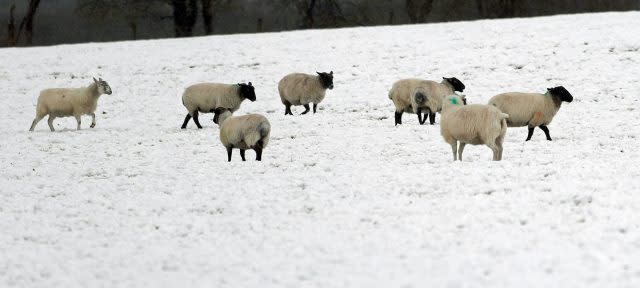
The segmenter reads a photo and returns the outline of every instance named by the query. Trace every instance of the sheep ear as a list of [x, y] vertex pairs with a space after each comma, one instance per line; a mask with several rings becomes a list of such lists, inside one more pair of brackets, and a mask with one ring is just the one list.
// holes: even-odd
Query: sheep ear
[[95, 77], [93, 77], [94, 82], [97, 83], [98, 83], [98, 79], [97, 81]]
[[250, 82], [248, 82], [248, 86], [252, 86], [252, 83]]
[[328, 74], [333, 75], [333, 71], [329, 71], [331, 72]]
[[99, 78], [99, 81], [103, 81], [103, 79], [101, 78]]
[[321, 75], [321, 73], [316, 71], [317, 74], [320, 75]]

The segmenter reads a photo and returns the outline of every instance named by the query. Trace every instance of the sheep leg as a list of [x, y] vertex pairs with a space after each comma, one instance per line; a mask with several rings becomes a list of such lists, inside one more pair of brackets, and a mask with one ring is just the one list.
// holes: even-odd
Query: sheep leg
[[34, 129], [37, 123], [43, 119], [45, 115], [37, 115], [34, 119], [30, 128], [29, 131], [34, 131]]
[[262, 141], [259, 141], [254, 147], [255, 153], [256, 151], [256, 161], [261, 161], [262, 152], [263, 150]]
[[318, 104], [317, 103], [313, 103], [313, 113], [315, 114], [316, 113]]
[[419, 123], [421, 125], [423, 125], [426, 120], [426, 117], [423, 121], [421, 108], [417, 108], [416, 113], [418, 117]]
[[92, 124], [91, 122], [90, 128], [94, 128], [96, 126], [95, 113], [92, 113], [90, 114], [92, 118]]
[[292, 115], [293, 117], [293, 114], [291, 110], [291, 103], [285, 100], [286, 101], [283, 101], [284, 106], [285, 104], [285, 115]]
[[402, 112], [400, 112], [396, 111], [395, 114], [395, 124], [396, 126], [400, 124], [401, 126], [402, 122]]
[[453, 157], [454, 159], [452, 160], [456, 161], [457, 160], [456, 155], [457, 157], [457, 141], [454, 141], [450, 143], [451, 147], [452, 147]]
[[458, 160], [462, 161], [462, 157], [463, 151], [465, 147], [466, 143], [460, 142], [458, 152]]
[[435, 121], [436, 113], [430, 110], [429, 111], [429, 117], [430, 125], [434, 125], [435, 123]]
[[304, 104], [305, 111], [304, 111], [299, 115], [304, 115], [308, 113], [310, 111], [310, 107], [309, 104]]
[[190, 114], [187, 114], [183, 123], [181, 127], [181, 129], [186, 129], [187, 125], [189, 121], [192, 117]]
[[48, 120], [48, 125], [51, 131], [52, 132], [56, 131], [55, 130], [53, 126], [53, 120], [57, 117], [55, 117], [51, 115], [49, 115]]
[[490, 144], [486, 144], [492, 151], [493, 152], [493, 156], [492, 160], [495, 161], [500, 161], [500, 147], [497, 145]]
[[195, 111], [192, 116], [194, 121], [196, 124], [198, 128], [198, 129], [202, 129], [202, 127], [199, 121], [199, 112], [197, 111]]
[[232, 148], [230, 147], [226, 147], [228, 159], [228, 162], [231, 162], [232, 150]]
[[75, 115], [77, 116], [73, 116], [76, 118], [77, 124], [77, 130], [81, 130], [81, 116], [79, 115]]
[[539, 128], [544, 131], [545, 134], [548, 141], [552, 141], [548, 127], [545, 125], [540, 125]]
[[240, 153], [242, 160], [242, 161], [246, 161], [245, 156], [245, 151], [244, 149], [240, 149]]
[[535, 127], [528, 127], [528, 135], [526, 141], [529, 141], [531, 138], [533, 134], [534, 130]]

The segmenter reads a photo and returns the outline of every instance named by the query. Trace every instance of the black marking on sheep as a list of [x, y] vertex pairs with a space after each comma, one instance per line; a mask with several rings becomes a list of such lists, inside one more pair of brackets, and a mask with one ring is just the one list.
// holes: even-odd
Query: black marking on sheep
[[330, 90], [334, 88], [333, 79], [333, 71], [328, 72], [330, 73], [320, 72], [315, 72], [319, 75], [323, 88], [327, 89], [331, 89]]
[[559, 98], [559, 100], [569, 103], [573, 101], [573, 96], [562, 86], [559, 86], [555, 87], [546, 89], [549, 93], [551, 95]]
[[443, 79], [450, 83], [454, 89], [454, 91], [456, 91], [463, 92], [466, 87], [465, 86], [462, 82], [455, 77], [447, 78], [448, 77], [443, 77]]
[[238, 83], [239, 89], [239, 96], [240, 96], [253, 102], [256, 101], [256, 96], [254, 87], [253, 87], [251, 82], [246, 83], [248, 84], [242, 83]]

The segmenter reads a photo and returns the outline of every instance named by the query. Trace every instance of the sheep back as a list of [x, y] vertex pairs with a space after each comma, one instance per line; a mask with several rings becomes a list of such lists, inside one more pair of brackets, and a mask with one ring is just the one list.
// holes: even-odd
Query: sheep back
[[554, 102], [551, 96], [537, 93], [527, 93], [511, 92], [497, 95], [490, 99], [489, 104], [496, 107], [501, 111], [509, 115], [507, 122], [508, 127], [518, 127], [527, 126], [534, 127], [542, 125], [548, 125], [552, 120], [559, 108]]
[[326, 90], [322, 85], [319, 76], [300, 73], [292, 73], [282, 78], [279, 82], [278, 89], [282, 103], [286, 105], [286, 101], [292, 105], [305, 105], [311, 103], [319, 103], [325, 98]]
[[213, 109], [221, 107], [230, 109], [232, 113], [238, 110], [243, 100], [243, 98], [239, 96], [239, 86], [235, 84], [207, 83], [198, 83], [190, 86], [186, 88], [182, 96], [182, 102], [186, 109], [191, 113], [197, 111], [204, 113], [210, 113]]
[[269, 141], [269, 137], [271, 128], [270, 124], [266, 117], [258, 114], [249, 114], [247, 115], [230, 117], [223, 122], [220, 128], [220, 140], [225, 147], [230, 147], [242, 149], [251, 149], [258, 141], [262, 140], [262, 148], [266, 147]]

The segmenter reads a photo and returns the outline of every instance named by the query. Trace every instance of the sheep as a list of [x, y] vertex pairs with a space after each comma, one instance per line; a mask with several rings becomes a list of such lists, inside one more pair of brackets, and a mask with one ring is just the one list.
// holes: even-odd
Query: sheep
[[77, 122], [77, 130], [81, 130], [81, 115], [89, 115], [93, 118], [90, 128], [94, 128], [96, 124], [95, 112], [99, 97], [103, 94], [111, 95], [112, 91], [108, 83], [100, 78], [97, 80], [93, 77], [93, 83], [86, 87], [80, 88], [56, 88], [46, 89], [41, 91], [37, 101], [36, 114], [29, 131], [33, 131], [37, 123], [48, 114], [49, 116], [47, 121], [51, 132], [55, 131], [53, 124], [53, 120], [58, 117], [75, 117]]
[[180, 129], [186, 129], [188, 123], [191, 117], [199, 129], [203, 129], [198, 119], [199, 113], [211, 113], [217, 108], [226, 108], [233, 112], [237, 111], [245, 98], [251, 101], [256, 101], [256, 97], [255, 90], [250, 81], [248, 84], [243, 83], [235, 84], [207, 83], [203, 83], [192, 85], [186, 88], [182, 96], [182, 102], [188, 112]]
[[285, 115], [293, 115], [291, 108], [292, 105], [297, 106], [302, 105], [306, 110], [300, 114], [302, 115], [307, 114], [310, 110], [309, 103], [313, 103], [313, 113], [315, 114], [317, 109], [317, 105], [324, 99], [327, 89], [334, 89], [333, 78], [333, 71], [327, 73], [315, 72], [319, 75], [312, 75], [300, 73], [293, 73], [285, 76], [279, 81], [278, 88], [281, 100], [285, 107]]
[[[483, 144], [489, 147], [493, 152], [493, 160], [498, 161], [502, 160], [503, 146], [502, 146], [507, 127], [506, 119], [510, 116], [502, 112], [494, 106], [477, 104], [463, 106], [462, 98], [458, 95], [450, 95], [445, 98], [442, 109], [441, 126], [441, 134], [445, 141], [451, 145], [453, 154], [454, 161], [458, 160], [462, 161], [462, 154], [466, 144], [477, 145]], [[459, 141], [460, 143], [459, 149], [456, 148]], [[457, 159], [456, 152], [458, 153]]]
[[239, 148], [242, 161], [245, 161], [245, 149], [253, 149], [256, 153], [256, 160], [261, 161], [263, 149], [268, 145], [271, 127], [267, 118], [259, 114], [251, 114], [231, 117], [231, 110], [226, 108], [216, 108], [214, 111], [215, 115], [213, 121], [220, 126], [220, 140], [227, 151], [228, 161], [231, 162], [232, 148]]
[[435, 113], [441, 111], [441, 103], [443, 98], [457, 91], [464, 92], [465, 86], [461, 81], [454, 77], [448, 78], [443, 76], [443, 80], [440, 84], [434, 81], [413, 78], [409, 79], [403, 79], [395, 82], [389, 92], [388, 96], [393, 102], [396, 109], [395, 114], [395, 126], [402, 124], [402, 113], [414, 113], [418, 115], [419, 122], [422, 126], [426, 121], [426, 115], [422, 119], [422, 111], [426, 109], [431, 125], [435, 124]]
[[552, 88], [548, 88], [546, 94], [532, 93], [523, 93], [513, 92], [500, 94], [495, 96], [490, 99], [489, 104], [496, 107], [505, 113], [511, 115], [507, 121], [508, 127], [519, 127], [528, 126], [528, 134], [525, 141], [529, 141], [533, 134], [535, 127], [539, 127], [545, 134], [548, 141], [552, 140], [547, 125], [549, 125], [560, 108], [563, 101], [569, 103], [573, 101], [573, 96], [562, 86]]

